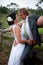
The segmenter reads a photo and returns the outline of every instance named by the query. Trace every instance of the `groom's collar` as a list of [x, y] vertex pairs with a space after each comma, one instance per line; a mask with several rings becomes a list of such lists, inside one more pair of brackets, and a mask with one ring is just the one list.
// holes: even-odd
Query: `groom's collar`
[[29, 16], [28, 15], [24, 21], [27, 21]]

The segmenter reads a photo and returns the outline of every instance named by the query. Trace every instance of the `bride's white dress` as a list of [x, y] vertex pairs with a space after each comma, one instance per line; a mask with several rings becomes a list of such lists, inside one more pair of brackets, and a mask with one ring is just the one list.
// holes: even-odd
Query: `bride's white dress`
[[[12, 47], [9, 59], [8, 64], [9, 65], [22, 65], [20, 64], [21, 62], [21, 56], [25, 47], [25, 44], [18, 43], [17, 47], [16, 45], [15, 47], [13, 43]], [[21, 37], [24, 41], [25, 39], [23, 33], [23, 29], [21, 27]], [[14, 28], [15, 28], [16, 25], [11, 26]], [[15, 35], [14, 37], [17, 39]]]

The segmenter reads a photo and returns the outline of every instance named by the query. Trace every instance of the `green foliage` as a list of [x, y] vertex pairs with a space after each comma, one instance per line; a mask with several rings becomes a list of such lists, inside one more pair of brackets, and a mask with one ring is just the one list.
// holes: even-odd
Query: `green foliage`
[[[2, 13], [0, 13], [0, 22], [3, 22], [4, 26], [4, 28], [7, 28], [8, 26], [7, 19], [6, 18], [8, 14], [11, 13], [12, 11], [10, 12], [10, 9], [9, 11], [8, 9], [9, 12], [6, 14]], [[43, 10], [39, 10], [29, 9], [28, 12], [29, 10], [30, 14], [34, 14], [32, 13], [39, 15], [43, 15]], [[13, 12], [15, 12], [18, 14], [17, 15], [19, 14], [17, 12], [19, 11], [18, 10], [14, 10]], [[21, 20], [19, 16], [18, 17], [19, 21]]]
[[43, 15], [43, 10], [39, 10], [29, 9], [30, 14], [32, 14]]
[[4, 7], [1, 6], [0, 9], [0, 13], [4, 13], [4, 14], [8, 13], [8, 8]]
[[7, 28], [8, 26], [7, 19], [7, 15], [9, 14], [0, 14], [0, 22], [4, 23], [3, 24], [3, 28]]
[[43, 51], [43, 43], [41, 43], [41, 46], [35, 45], [34, 48], [35, 49]]
[[39, 28], [38, 31], [39, 29], [39, 33], [43, 34], [43, 28]]

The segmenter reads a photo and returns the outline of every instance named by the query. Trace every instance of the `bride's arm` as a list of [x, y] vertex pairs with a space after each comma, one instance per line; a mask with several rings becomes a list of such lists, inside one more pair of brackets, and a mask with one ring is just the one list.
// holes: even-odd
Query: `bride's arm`
[[12, 26], [10, 26], [11, 27], [1, 30], [4, 32], [8, 32], [6, 31], [12, 32]]
[[23, 20], [18, 23], [16, 24], [20, 27], [21, 27], [24, 21]]
[[17, 25], [15, 29], [16, 37], [19, 43], [25, 44], [26, 43], [30, 43], [30, 40], [22, 40], [20, 32], [21, 32], [19, 27]]
[[5, 28], [7, 29], [3, 29], [3, 33], [4, 32], [10, 31], [10, 28]]

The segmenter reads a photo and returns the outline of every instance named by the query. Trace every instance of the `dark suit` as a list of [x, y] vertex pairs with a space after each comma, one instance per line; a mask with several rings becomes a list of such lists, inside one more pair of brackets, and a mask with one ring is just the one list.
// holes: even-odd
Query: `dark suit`
[[[36, 44], [40, 45], [41, 41], [40, 40], [39, 32], [38, 32], [37, 19], [40, 17], [34, 14], [30, 15], [28, 18], [28, 22], [32, 33], [33, 37], [37, 42]], [[30, 53], [32, 48], [33, 48], [34, 45], [32, 45], [26, 44], [26, 46], [22, 55], [21, 60], [23, 63], [24, 61], [24, 65], [27, 65], [28, 63], [29, 61], [30, 63], [29, 58], [29, 53]]]

